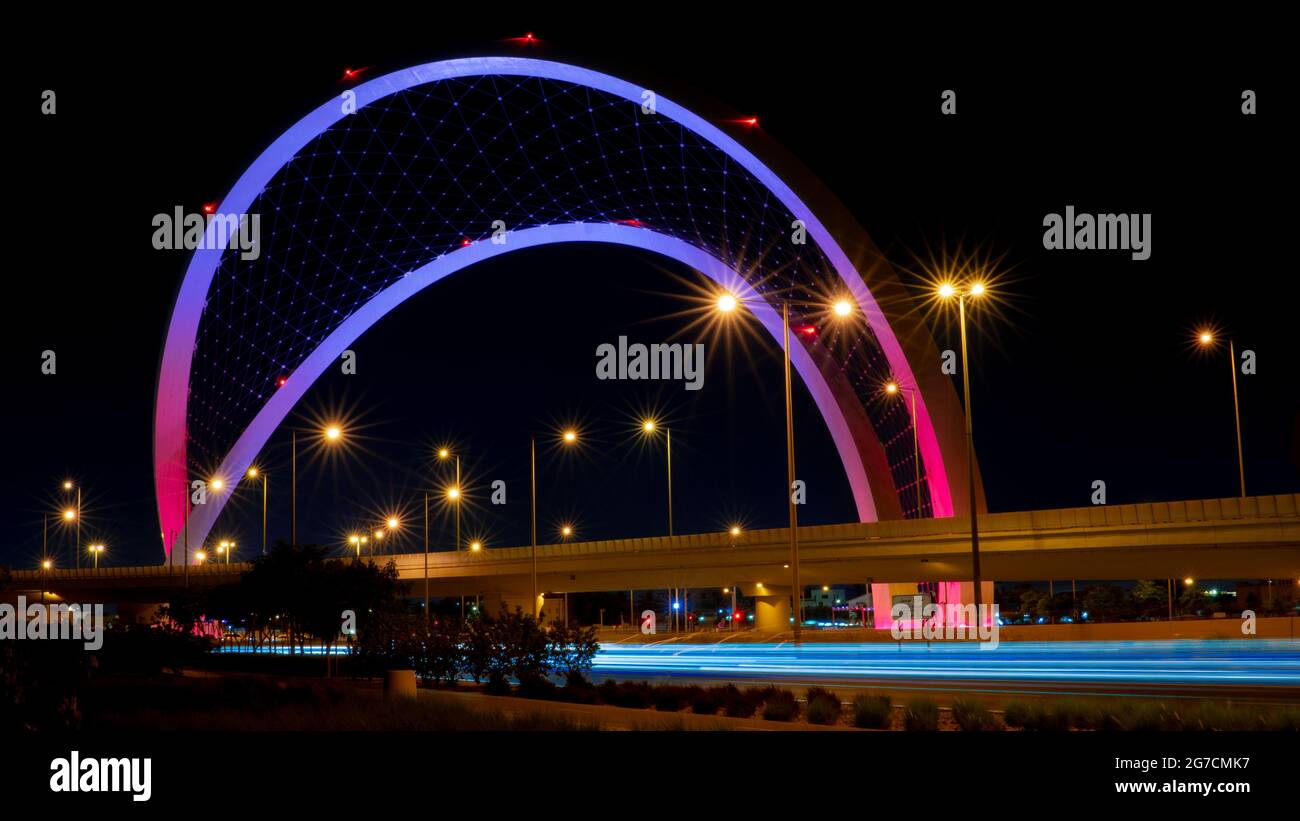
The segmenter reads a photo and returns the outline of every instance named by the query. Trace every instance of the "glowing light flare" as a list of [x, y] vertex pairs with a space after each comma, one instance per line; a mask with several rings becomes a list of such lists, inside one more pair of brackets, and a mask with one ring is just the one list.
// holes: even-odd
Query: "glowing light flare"
[[563, 432], [562, 439], [565, 444], [574, 444], [577, 440], [577, 431], [570, 429]]
[[732, 313], [738, 306], [738, 300], [732, 293], [723, 293], [717, 298], [716, 305], [717, 310], [723, 313]]
[[70, 508], [63, 511], [63, 517], [65, 521], [72, 521], [76, 519], [76, 511]]
[[833, 304], [833, 312], [839, 317], [848, 317], [853, 311], [852, 303], [846, 299], [842, 299]]
[[386, 521], [387, 527], [391, 530], [396, 529], [400, 523], [398, 517], [389, 517]]
[[323, 434], [326, 440], [333, 441], [339, 440], [342, 436], [342, 429], [336, 425], [330, 425], [324, 429]]

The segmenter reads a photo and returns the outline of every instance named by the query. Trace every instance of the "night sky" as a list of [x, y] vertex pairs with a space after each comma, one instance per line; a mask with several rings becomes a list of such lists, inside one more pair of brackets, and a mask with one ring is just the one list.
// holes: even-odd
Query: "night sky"
[[[1001, 257], [1006, 311], [996, 323], [978, 319], [971, 348], [976, 442], [991, 511], [1087, 505], [1093, 480], [1106, 480], [1110, 503], [1236, 496], [1237, 476], [1228, 354], [1198, 355], [1189, 344], [1193, 328], [1210, 321], [1258, 356], [1258, 374], [1239, 378], [1247, 489], [1253, 495], [1300, 491], [1294, 266], [1283, 254], [1296, 210], [1276, 203], [1295, 171], [1280, 117], [1286, 109], [1267, 48], [1248, 61], [1220, 61], [1212, 48], [1177, 63], [1143, 64], [1135, 44], [1119, 38], [1097, 51], [903, 45], [880, 33], [818, 33], [795, 22], [766, 29], [703, 25], [673, 34], [654, 24], [591, 27], [534, 17], [420, 25], [419, 37], [339, 21], [311, 36], [289, 36], [271, 22], [240, 38], [226, 32], [98, 46], [61, 41], [20, 67], [14, 200], [25, 203], [10, 229], [31, 251], [7, 275], [27, 285], [8, 302], [5, 470], [0, 471], [0, 564], [36, 566], [43, 514], [62, 505], [61, 480], [70, 476], [85, 488], [83, 540], [107, 543], [112, 564], [160, 562], [151, 462], [154, 387], [170, 305], [190, 255], [150, 247], [152, 215], [220, 199], [251, 160], [290, 124], [333, 94], [344, 67], [369, 67], [369, 77], [417, 63], [475, 54], [526, 54], [574, 62], [654, 87], [660, 79], [750, 116], [840, 198], [890, 260], [909, 270], [929, 251], [979, 246]], [[542, 539], [572, 520], [581, 539], [655, 535], [666, 530], [663, 452], [637, 439], [636, 419], [648, 409], [672, 428], [677, 532], [783, 526], [784, 443], [780, 357], [775, 345], [709, 349], [704, 390], [687, 393], [679, 383], [597, 381], [594, 349], [624, 333], [637, 342], [669, 341], [681, 331], [682, 296], [703, 278], [677, 264], [626, 249], [570, 246], [515, 253], [456, 275], [413, 298], [357, 341], [358, 375], [326, 374], [300, 403], [301, 421], [346, 412], [355, 444], [344, 454], [300, 461], [300, 538], [341, 549], [344, 536], [395, 510], [415, 526], [421, 492], [444, 485], [448, 474], [430, 458], [437, 443], [457, 446], [472, 499], [464, 528], [495, 547], [528, 541], [528, 440], [538, 434]], [[799, 472], [810, 488], [800, 523], [846, 522], [855, 516], [847, 480], [816, 408], [800, 385], [794, 413]], [[1046, 251], [1042, 218], [1069, 205], [1086, 212], [1152, 212], [1152, 256], [1143, 262], [1121, 252]], [[272, 538], [288, 536], [287, 431], [269, 445]], [[242, 489], [214, 532], [255, 551], [260, 500]], [[582, 449], [562, 452], [550, 443], [557, 427], [572, 422], [584, 433]], [[485, 483], [506, 480], [509, 505], [487, 506]], [[41, 117], [38, 98], [45, 87], [58, 91], [58, 114]], [[958, 116], [939, 115], [940, 91], [958, 91]], [[68, 533], [51, 527], [52, 550], [68, 565]], [[47, 348], [58, 353], [58, 375], [42, 376], [38, 357]], [[1260, 115], [1239, 114], [1243, 88], [1258, 92]], [[528, 50], [500, 40], [529, 31], [545, 42]], [[957, 347], [955, 325], [936, 324], [939, 348]], [[442, 516], [434, 524], [435, 545], [449, 533]]]

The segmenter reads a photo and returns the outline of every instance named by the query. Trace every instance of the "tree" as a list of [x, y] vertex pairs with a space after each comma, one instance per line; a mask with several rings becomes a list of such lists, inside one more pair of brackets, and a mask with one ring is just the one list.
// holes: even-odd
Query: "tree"
[[583, 673], [590, 670], [599, 646], [596, 627], [567, 627], [557, 623], [551, 626], [549, 636], [550, 657], [548, 666], [552, 669], [563, 673], [570, 678], [579, 673]]
[[1159, 619], [1165, 617], [1168, 612], [1168, 598], [1167, 583], [1160, 583], [1150, 580], [1138, 580], [1130, 591], [1130, 596], [1135, 610], [1139, 617], [1151, 619]]

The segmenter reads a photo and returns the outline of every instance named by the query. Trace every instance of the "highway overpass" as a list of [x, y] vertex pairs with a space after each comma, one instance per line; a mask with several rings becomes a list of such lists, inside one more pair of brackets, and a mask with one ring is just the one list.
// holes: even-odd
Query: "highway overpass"
[[[1240, 498], [1135, 504], [988, 514], [980, 517], [982, 573], [986, 580], [1218, 578], [1300, 579], [1300, 493]], [[537, 548], [538, 590], [545, 593], [738, 586], [745, 595], [789, 595], [788, 529], [753, 530], [734, 537], [727, 532], [544, 545]], [[970, 576], [969, 521], [961, 517], [799, 527], [801, 581], [807, 585], [968, 580]], [[495, 600], [527, 608], [531, 594], [532, 549], [528, 546], [456, 552], [433, 550], [427, 557], [430, 596], [481, 595], [489, 606]], [[184, 580], [184, 569], [164, 566], [49, 571], [43, 578], [46, 588], [69, 600], [163, 601]], [[249, 564], [191, 566], [190, 584], [203, 586], [233, 582]], [[403, 553], [391, 557], [414, 596], [424, 593], [425, 554]], [[14, 587], [34, 592], [42, 586], [41, 571], [15, 571]]]

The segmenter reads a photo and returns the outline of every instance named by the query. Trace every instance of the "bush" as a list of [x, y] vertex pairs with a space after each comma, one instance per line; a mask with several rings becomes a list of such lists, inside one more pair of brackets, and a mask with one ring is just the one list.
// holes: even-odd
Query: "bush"
[[743, 692], [734, 685], [730, 684], [715, 689], [719, 692], [719, 699], [727, 715], [731, 717], [748, 718], [752, 717], [757, 710], [759, 702], [750, 696], [748, 690]]
[[964, 699], [955, 699], [952, 705], [951, 711], [953, 719], [963, 731], [988, 731], [996, 729], [996, 722], [993, 716], [982, 702]]
[[1059, 731], [1068, 729], [1068, 725], [1064, 718], [1051, 708], [1037, 701], [1012, 701], [1005, 706], [1004, 720], [1008, 727], [1018, 727], [1028, 731]]
[[904, 729], [911, 731], [933, 731], [938, 729], [939, 708], [934, 701], [927, 699], [917, 699], [907, 703], [904, 709]]
[[842, 711], [842, 705], [838, 695], [824, 688], [818, 687], [811, 687], [806, 691], [807, 709], [807, 718], [810, 723], [822, 725], [834, 724], [838, 722]]
[[1054, 712], [1057, 723], [1064, 729], [1072, 728], [1082, 730], [1092, 730], [1101, 729], [1106, 721], [1106, 713], [1102, 706], [1094, 702], [1077, 699], [1063, 699], [1055, 704]]
[[630, 708], [645, 708], [651, 704], [651, 688], [646, 682], [618, 682], [608, 679], [597, 688], [597, 696], [601, 702], [609, 705]]
[[798, 717], [800, 709], [799, 705], [792, 692], [773, 688], [772, 693], [764, 701], [762, 717], [767, 720], [776, 721], [791, 721]]
[[661, 685], [653, 689], [652, 699], [655, 709], [662, 712], [676, 712], [681, 710], [688, 704], [688, 697], [686, 688], [674, 685]]
[[722, 706], [719, 690], [722, 688], [705, 688], [694, 686], [689, 689], [690, 703], [693, 714], [712, 715], [717, 713]]
[[881, 695], [861, 694], [853, 700], [854, 725], [859, 728], [874, 729], [890, 729], [892, 725], [892, 709], [889, 697]]
[[598, 691], [581, 671], [574, 670], [565, 673], [565, 689], [563, 696], [573, 702], [585, 704], [594, 704], [598, 699]]
[[559, 700], [559, 689], [556, 684], [544, 676], [535, 672], [523, 673], [519, 678], [518, 695], [525, 698], [552, 700]]
[[489, 677], [485, 689], [485, 693], [496, 696], [506, 696], [511, 695], [512, 691], [510, 686], [504, 675], [499, 672], [493, 672]]
[[1162, 704], [1145, 701], [1119, 702], [1118, 707], [1109, 715], [1108, 722], [1120, 730], [1131, 731], [1149, 731], [1167, 729], [1174, 725], [1173, 716]]

